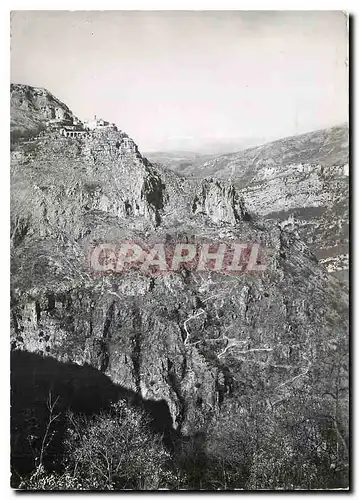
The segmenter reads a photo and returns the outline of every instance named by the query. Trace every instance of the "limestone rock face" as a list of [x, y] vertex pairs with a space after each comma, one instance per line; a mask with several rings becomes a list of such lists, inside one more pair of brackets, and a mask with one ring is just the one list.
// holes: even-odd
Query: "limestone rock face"
[[[20, 217], [32, 219], [31, 228], [37, 227], [43, 236], [68, 226], [79, 235], [84, 232], [86, 224], [81, 217], [86, 213], [104, 214], [116, 218], [123, 218], [129, 216], [142, 216], [158, 224], [165, 202], [166, 194], [164, 185], [158, 172], [141, 157], [134, 142], [125, 133], [114, 131], [94, 131], [80, 139], [69, 139], [54, 133], [43, 136], [36, 140], [20, 144], [12, 153], [15, 174], [13, 178], [14, 186], [22, 176], [21, 168], [27, 162], [38, 171], [38, 175], [32, 172], [32, 179], [21, 179], [31, 193], [30, 199], [20, 200], [17, 193], [13, 199]], [[54, 175], [47, 175], [48, 170], [53, 170]]]
[[38, 283], [27, 290], [15, 289], [12, 297], [13, 325], [13, 348], [49, 355], [62, 362], [74, 362], [81, 365], [89, 364], [109, 376], [114, 383], [138, 393], [145, 399], [166, 401], [170, 410], [174, 428], [185, 434], [199, 432], [218, 412], [223, 401], [235, 394], [253, 394], [273, 404], [285, 399], [298, 388], [321, 395], [325, 387], [333, 383], [321, 363], [333, 354], [345, 350], [346, 326], [345, 318], [346, 294], [337, 289], [335, 280], [317, 266], [307, 249], [289, 234], [273, 229], [272, 233], [265, 235], [268, 244], [279, 246], [268, 258], [268, 271], [261, 277], [246, 275], [231, 279], [211, 273], [205, 276], [176, 274], [151, 278], [134, 274], [98, 279], [75, 275], [67, 286], [49, 285], [57, 280], [48, 276], [46, 285]]
[[349, 246], [349, 197], [348, 164], [323, 167], [322, 165], [295, 164], [274, 168], [263, 177], [263, 171], [246, 187], [240, 191], [250, 212], [256, 213], [268, 219], [279, 218], [282, 222], [291, 217], [293, 218], [293, 228], [301, 238], [316, 255], [320, 262], [326, 267], [328, 271], [339, 277], [347, 279], [349, 266], [348, 256]]
[[[320, 266], [308, 248], [293, 232], [271, 220], [259, 222], [251, 220], [236, 187], [222, 181], [191, 181], [154, 166], [142, 157], [133, 141], [121, 131], [94, 131], [80, 138], [65, 138], [53, 132], [14, 144], [11, 161], [11, 193], [12, 277], [11, 290], [12, 349], [28, 351], [66, 363], [89, 365], [111, 379], [113, 383], [139, 394], [144, 400], [165, 401], [169, 408], [173, 428], [186, 435], [202, 432], [217, 415], [224, 402], [234, 398], [242, 405], [254, 398], [269, 408], [282, 404], [300, 391], [303, 409], [309, 397], [333, 406], [330, 394], [340, 385], [340, 399], [345, 407], [347, 399], [347, 291]], [[135, 270], [126, 270], [120, 274], [97, 275], [88, 265], [88, 252], [93, 242], [144, 241], [148, 244], [185, 240], [201, 245], [203, 241], [226, 244], [237, 241], [257, 243], [263, 248], [265, 269], [260, 272], [241, 272], [234, 275], [208, 270], [203, 272], [181, 268], [176, 272], [148, 275]], [[332, 376], [332, 365], [341, 369], [339, 379]]]
[[213, 180], [203, 180], [198, 189], [193, 201], [193, 211], [195, 214], [200, 213], [204, 213], [210, 217], [215, 223], [224, 222], [234, 224], [247, 215], [244, 205], [238, 194], [232, 185], [227, 185], [223, 182], [217, 181]]

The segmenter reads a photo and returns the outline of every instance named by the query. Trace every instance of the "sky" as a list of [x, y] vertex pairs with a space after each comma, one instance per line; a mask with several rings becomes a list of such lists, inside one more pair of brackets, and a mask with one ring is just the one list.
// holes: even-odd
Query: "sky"
[[186, 149], [200, 151], [212, 143], [256, 143], [306, 132], [346, 122], [348, 118], [347, 21], [342, 11], [13, 11], [11, 15], [11, 81], [46, 88], [67, 105], [82, 120], [92, 118], [94, 114], [116, 124], [130, 135], [143, 151]]

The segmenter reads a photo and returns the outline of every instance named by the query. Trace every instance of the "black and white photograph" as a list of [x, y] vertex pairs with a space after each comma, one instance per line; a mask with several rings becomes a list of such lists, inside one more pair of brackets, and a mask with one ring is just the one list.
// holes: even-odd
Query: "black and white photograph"
[[349, 491], [351, 484], [349, 293], [350, 289], [349, 214], [350, 167], [349, 154], [349, 49], [350, 13], [340, 10], [194, 10], [85, 10], [79, 10], [13, 10], [9, 13], [10, 35], [10, 372], [10, 434], [11, 448], [9, 489], [31, 491], [205, 491], [210, 492]]

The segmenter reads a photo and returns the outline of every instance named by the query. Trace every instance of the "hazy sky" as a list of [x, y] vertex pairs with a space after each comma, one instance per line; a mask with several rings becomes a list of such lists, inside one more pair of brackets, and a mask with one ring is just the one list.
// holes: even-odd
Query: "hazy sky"
[[78, 117], [85, 120], [95, 114], [115, 123], [135, 140], [142, 151], [180, 147], [197, 148], [207, 141], [258, 138], [268, 139], [300, 133], [345, 122], [348, 112], [347, 67], [347, 37], [346, 18], [342, 12], [248, 11], [162, 11], [14, 11], [12, 15], [11, 62], [11, 82], [45, 87], [69, 106]]

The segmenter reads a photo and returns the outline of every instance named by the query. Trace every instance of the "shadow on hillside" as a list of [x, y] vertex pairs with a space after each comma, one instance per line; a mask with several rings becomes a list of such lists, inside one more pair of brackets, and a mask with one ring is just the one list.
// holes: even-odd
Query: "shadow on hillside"
[[109, 378], [89, 365], [81, 366], [71, 363], [62, 363], [50, 357], [45, 357], [32, 353], [21, 351], [12, 351], [11, 357], [11, 461], [13, 469], [22, 474], [29, 472], [34, 468], [36, 451], [40, 448], [48, 420], [49, 412], [47, 406], [48, 397], [50, 392], [54, 401], [58, 397], [55, 412], [60, 414], [54, 435], [47, 451], [45, 465], [49, 469], [60, 470], [63, 451], [63, 442], [65, 430], [65, 412], [70, 409], [75, 413], [95, 414], [107, 409], [111, 403], [120, 399], [125, 399], [131, 405], [143, 409], [148, 416], [151, 426], [155, 432], [163, 434], [166, 446], [170, 446], [175, 436], [175, 432], [172, 427], [172, 421], [167, 403], [163, 400], [159, 401], [151, 401], [142, 399], [137, 393], [112, 383]]

